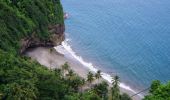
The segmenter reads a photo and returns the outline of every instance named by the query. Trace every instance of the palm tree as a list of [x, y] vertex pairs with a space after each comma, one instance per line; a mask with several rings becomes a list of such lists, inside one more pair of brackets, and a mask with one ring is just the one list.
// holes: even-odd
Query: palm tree
[[95, 77], [98, 81], [99, 83], [99, 79], [101, 78], [101, 71], [99, 69], [95, 75]]
[[102, 100], [106, 100], [107, 95], [108, 91], [108, 83], [104, 81], [103, 81], [100, 83], [95, 85], [93, 89], [95, 93], [99, 95], [102, 99]]
[[112, 93], [112, 100], [120, 100], [120, 96], [119, 83], [119, 75], [118, 77], [117, 75], [113, 77], [112, 80], [112, 89], [111, 87]]
[[74, 75], [70, 81], [71, 81], [70, 84], [70, 85], [74, 90], [78, 92], [78, 90], [81, 84], [81, 78], [79, 76], [75, 75]]
[[118, 87], [120, 80], [119, 79], [119, 75], [118, 77], [117, 75], [113, 77], [112, 80], [112, 85]]
[[63, 63], [65, 64], [61, 66], [62, 68], [64, 78], [67, 70], [68, 72], [69, 67], [70, 67], [67, 62], [65, 63]]
[[91, 84], [94, 79], [94, 76], [92, 72], [89, 72], [87, 75], [87, 81]]
[[67, 75], [69, 80], [75, 75], [73, 70], [69, 70]]

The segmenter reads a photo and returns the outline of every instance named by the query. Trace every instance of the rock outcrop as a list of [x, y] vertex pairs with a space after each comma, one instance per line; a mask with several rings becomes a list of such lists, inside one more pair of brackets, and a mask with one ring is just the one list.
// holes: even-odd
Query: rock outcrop
[[63, 25], [58, 24], [56, 25], [49, 25], [48, 29], [51, 34], [52, 34], [48, 40], [42, 40], [35, 36], [35, 34], [37, 33], [33, 32], [31, 37], [28, 37], [21, 40], [21, 45], [20, 54], [24, 53], [24, 52], [27, 48], [36, 47], [41, 47], [39, 46], [46, 47], [50, 47], [60, 45], [63, 40], [64, 42], [65, 37], [64, 33], [65, 29], [65, 26]]

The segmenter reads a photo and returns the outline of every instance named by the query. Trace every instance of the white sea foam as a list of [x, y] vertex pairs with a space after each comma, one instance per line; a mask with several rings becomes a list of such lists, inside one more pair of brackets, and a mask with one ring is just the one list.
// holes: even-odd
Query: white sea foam
[[[96, 69], [95, 65], [94, 67], [92, 63], [84, 61], [84, 60], [81, 56], [77, 56], [75, 52], [73, 51], [71, 47], [68, 43], [69, 39], [65, 39], [67, 40], [63, 41], [61, 45], [54, 48], [60, 53], [66, 55], [71, 55], [74, 59], [78, 61], [83, 65], [92, 71], [96, 73], [98, 69]], [[119, 85], [120, 87], [125, 89], [134, 93], [134, 94], [137, 93], [136, 91], [131, 88], [132, 87], [125, 85], [127, 84], [121, 83]], [[106, 73], [102, 72], [101, 75], [102, 73], [102, 77], [110, 83], [112, 83], [112, 79], [111, 75], [110, 75]], [[143, 96], [141, 94], [137, 94], [142, 98]]]

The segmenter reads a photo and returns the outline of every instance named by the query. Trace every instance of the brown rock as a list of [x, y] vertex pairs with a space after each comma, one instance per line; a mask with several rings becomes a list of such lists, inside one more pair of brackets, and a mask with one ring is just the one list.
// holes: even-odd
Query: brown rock
[[56, 24], [58, 25], [49, 25], [48, 29], [49, 31], [52, 35], [50, 36], [49, 40], [42, 40], [35, 36], [36, 33], [33, 32], [31, 37], [26, 37], [28, 38], [21, 39], [20, 43], [21, 45], [20, 54], [24, 53], [24, 52], [27, 48], [34, 47], [51, 47], [55, 46], [60, 45], [63, 40], [64, 42], [65, 37], [64, 33], [65, 29], [65, 26], [60, 24]]

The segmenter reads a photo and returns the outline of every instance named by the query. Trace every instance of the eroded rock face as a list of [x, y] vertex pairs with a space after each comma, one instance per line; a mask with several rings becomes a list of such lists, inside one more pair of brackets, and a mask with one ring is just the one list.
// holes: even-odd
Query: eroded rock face
[[50, 34], [51, 32], [52, 34], [50, 37], [51, 42], [52, 41], [54, 46], [60, 45], [63, 40], [64, 42], [65, 37], [65, 33], [64, 35], [65, 30], [65, 26], [63, 25], [58, 25], [60, 24], [57, 25], [49, 26], [48, 31], [49, 29]]
[[36, 37], [37, 36], [33, 35], [37, 33], [33, 33], [31, 37], [28, 37], [21, 40], [21, 46], [20, 53], [22, 54], [27, 48], [34, 47], [41, 47], [39, 46], [44, 47], [50, 47], [60, 45], [63, 40], [64, 42], [65, 37], [64, 33], [65, 29], [65, 26], [63, 25], [58, 24], [56, 25], [50, 25], [48, 28], [49, 32], [52, 34], [49, 39], [50, 40], [42, 40]]

